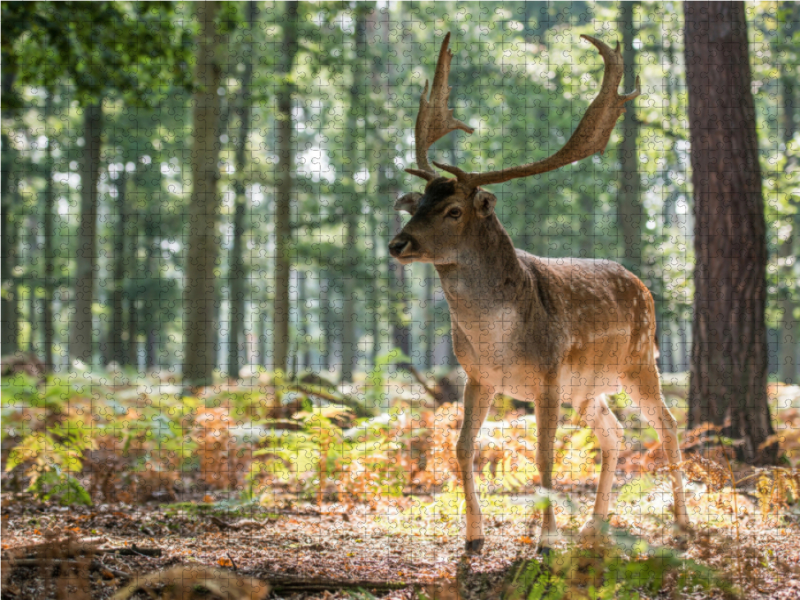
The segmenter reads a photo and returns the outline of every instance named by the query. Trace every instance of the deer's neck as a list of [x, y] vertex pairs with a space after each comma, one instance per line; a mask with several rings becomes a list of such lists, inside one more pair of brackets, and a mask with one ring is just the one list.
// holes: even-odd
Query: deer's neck
[[494, 214], [481, 221], [475, 231], [468, 235], [472, 243], [459, 252], [459, 263], [436, 266], [446, 298], [452, 311], [482, 311], [494, 308], [505, 302], [522, 296], [531, 284], [529, 274], [519, 261], [511, 239]]

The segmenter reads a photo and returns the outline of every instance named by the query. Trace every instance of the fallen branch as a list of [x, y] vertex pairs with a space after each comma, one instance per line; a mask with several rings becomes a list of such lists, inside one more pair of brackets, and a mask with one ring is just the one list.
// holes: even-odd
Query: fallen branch
[[263, 524], [255, 520], [244, 520], [234, 523], [227, 522], [215, 516], [209, 516], [208, 520], [222, 530], [237, 530], [262, 527]]
[[425, 378], [414, 365], [408, 362], [398, 362], [396, 366], [409, 372], [422, 387], [425, 391], [435, 402], [440, 403], [440, 393], [435, 389], [431, 388]]
[[[13, 559], [6, 561], [12, 568], [17, 567], [45, 567], [64, 566], [76, 568], [86, 567], [85, 563], [77, 560], [69, 559], [35, 558], [28, 558], [26, 559]], [[93, 571], [106, 571], [117, 577], [126, 578], [130, 578], [131, 575], [122, 571], [110, 567], [96, 560], [92, 560], [89, 564], [89, 569]]]
[[399, 582], [364, 580], [356, 580], [352, 581], [322, 578], [295, 578], [284, 575], [263, 574], [263, 577], [268, 580], [276, 592], [316, 592], [358, 588], [384, 592], [400, 590], [414, 584], [414, 582]]
[[287, 390], [295, 391], [307, 395], [315, 396], [328, 401], [343, 405], [353, 410], [357, 418], [373, 417], [373, 413], [364, 406], [359, 400], [343, 394], [334, 394], [318, 389], [312, 389], [299, 384], [294, 383], [287, 386]]

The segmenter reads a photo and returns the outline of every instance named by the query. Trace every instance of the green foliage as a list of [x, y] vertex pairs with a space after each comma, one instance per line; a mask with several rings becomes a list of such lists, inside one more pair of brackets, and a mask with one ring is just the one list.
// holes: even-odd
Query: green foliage
[[26, 467], [25, 475], [29, 480], [29, 490], [43, 500], [56, 500], [65, 505], [80, 504], [91, 505], [91, 497], [77, 479], [83, 468], [82, 462], [84, 453], [93, 447], [93, 440], [81, 433], [82, 423], [67, 423], [66, 425], [52, 427], [46, 432], [33, 433], [25, 437], [10, 453], [5, 470], [9, 472], [20, 465]]

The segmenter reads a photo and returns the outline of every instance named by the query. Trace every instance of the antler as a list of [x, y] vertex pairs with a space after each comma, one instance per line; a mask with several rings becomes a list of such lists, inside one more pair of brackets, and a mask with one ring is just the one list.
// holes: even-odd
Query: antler
[[[604, 76], [599, 94], [590, 105], [575, 131], [565, 145], [554, 154], [543, 160], [501, 170], [479, 173], [467, 173], [456, 167], [435, 162], [432, 163], [439, 168], [455, 175], [458, 180], [472, 187], [498, 183], [551, 171], [599, 152], [603, 153], [618, 118], [625, 111], [624, 104], [640, 95], [640, 81], [637, 76], [635, 92], [620, 95], [617, 91], [624, 73], [624, 63], [619, 43], [613, 51], [608, 45], [588, 35], [580, 36], [593, 44], [599, 51], [605, 63]], [[407, 170], [421, 176], [419, 171]], [[417, 154], [419, 163], [419, 148]]]
[[441, 47], [431, 90], [428, 99], [428, 83], [427, 79], [420, 100], [420, 105], [415, 128], [415, 146], [417, 169], [406, 169], [406, 171], [430, 181], [439, 176], [428, 162], [428, 149], [436, 141], [457, 128], [471, 134], [474, 130], [459, 120], [453, 117], [453, 110], [447, 107], [448, 100], [451, 88], [447, 85], [451, 62], [453, 55], [449, 48], [450, 33], [447, 33]]

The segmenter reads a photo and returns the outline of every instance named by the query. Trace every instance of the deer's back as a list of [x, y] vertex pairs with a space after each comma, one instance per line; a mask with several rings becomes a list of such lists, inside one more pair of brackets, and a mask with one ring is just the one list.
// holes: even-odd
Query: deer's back
[[639, 363], [646, 353], [652, 353], [655, 330], [655, 310], [651, 293], [637, 277], [618, 263], [607, 260], [564, 258], [541, 258], [520, 252], [519, 257], [533, 274], [543, 308], [560, 326], [562, 359], [569, 363], [618, 361], [622, 364], [631, 357], [635, 357]]

